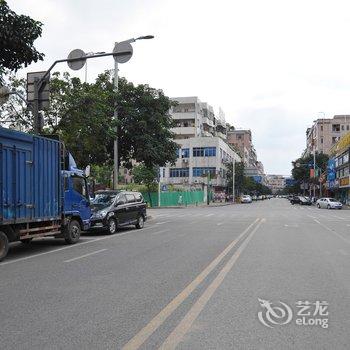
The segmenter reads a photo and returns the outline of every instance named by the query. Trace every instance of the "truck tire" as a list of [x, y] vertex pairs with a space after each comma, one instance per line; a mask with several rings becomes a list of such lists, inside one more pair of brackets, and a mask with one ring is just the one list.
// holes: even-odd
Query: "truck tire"
[[66, 243], [70, 244], [74, 244], [78, 242], [80, 238], [81, 230], [80, 223], [76, 220], [71, 220], [68, 225], [65, 231], [65, 239]]
[[4, 232], [0, 231], [0, 261], [2, 261], [6, 256], [8, 252], [9, 246], [8, 238]]

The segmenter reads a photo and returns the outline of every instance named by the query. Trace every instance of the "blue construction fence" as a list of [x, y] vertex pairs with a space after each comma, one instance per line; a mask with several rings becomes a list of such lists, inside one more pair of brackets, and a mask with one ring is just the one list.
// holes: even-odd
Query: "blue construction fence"
[[[200, 204], [204, 202], [204, 191], [176, 191], [172, 192], [160, 192], [160, 201], [161, 207], [174, 206], [179, 206], [196, 205]], [[153, 192], [149, 193], [145, 192], [146, 193], [142, 193], [145, 201], [147, 202], [149, 207], [158, 207], [158, 192]]]

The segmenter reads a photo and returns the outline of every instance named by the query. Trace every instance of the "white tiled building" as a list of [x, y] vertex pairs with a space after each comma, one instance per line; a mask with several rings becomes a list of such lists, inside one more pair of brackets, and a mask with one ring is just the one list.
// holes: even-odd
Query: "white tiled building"
[[179, 156], [174, 166], [168, 166], [161, 169], [161, 183], [180, 185], [193, 188], [200, 188], [203, 184], [207, 184], [207, 174], [210, 173], [211, 185], [215, 187], [226, 187], [226, 173], [227, 169], [225, 163], [232, 163], [234, 158], [235, 162], [242, 161], [238, 155], [224, 140], [219, 137], [194, 137], [194, 138], [175, 140], [180, 145]]
[[226, 141], [227, 127], [224, 114], [220, 109], [218, 115], [215, 114], [212, 106], [205, 102], [201, 102], [197, 97], [177, 97], [171, 99], [179, 103], [170, 112], [176, 124], [172, 130], [175, 134], [175, 140], [180, 146], [178, 158], [174, 166], [168, 166], [161, 169], [161, 183], [166, 184], [172, 184], [190, 188], [199, 188], [208, 183], [208, 172], [210, 175], [210, 184], [216, 188], [226, 187], [226, 170], [225, 162], [241, 161], [240, 157]]

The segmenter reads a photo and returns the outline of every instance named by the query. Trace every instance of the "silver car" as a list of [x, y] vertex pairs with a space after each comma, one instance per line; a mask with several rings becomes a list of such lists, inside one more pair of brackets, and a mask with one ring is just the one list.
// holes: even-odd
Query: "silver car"
[[241, 199], [241, 203], [252, 203], [252, 199], [250, 195], [242, 195]]
[[333, 198], [319, 198], [321, 199], [317, 200], [316, 205], [318, 208], [337, 209], [342, 209], [342, 203]]

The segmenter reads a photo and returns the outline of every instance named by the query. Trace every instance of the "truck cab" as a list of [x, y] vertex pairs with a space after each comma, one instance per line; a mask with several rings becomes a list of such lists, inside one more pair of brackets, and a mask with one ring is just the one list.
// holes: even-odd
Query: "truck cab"
[[81, 226], [81, 230], [88, 230], [90, 227], [90, 218], [91, 216], [90, 203], [88, 191], [87, 181], [82, 171], [63, 171], [62, 173], [64, 179], [63, 183], [64, 189], [64, 216], [71, 219], [74, 218], [78, 220]]

